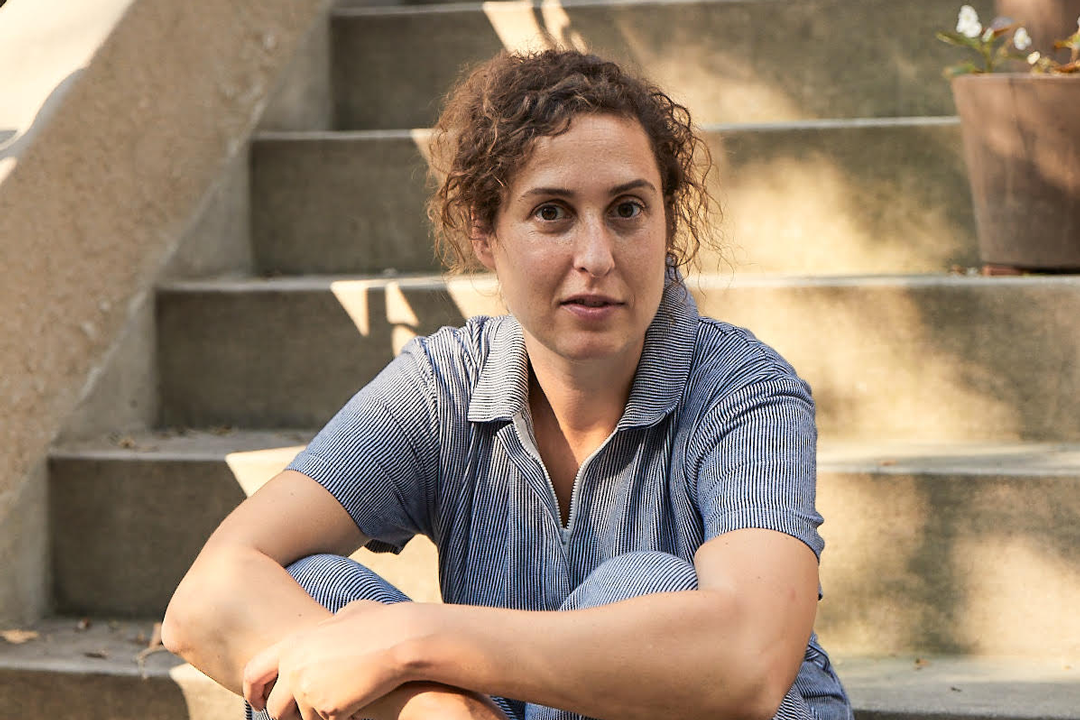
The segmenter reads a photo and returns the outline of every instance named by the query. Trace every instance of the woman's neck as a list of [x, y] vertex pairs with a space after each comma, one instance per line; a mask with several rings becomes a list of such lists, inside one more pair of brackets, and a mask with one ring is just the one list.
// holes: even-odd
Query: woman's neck
[[626, 407], [641, 351], [616, 358], [590, 361], [572, 361], [559, 357], [552, 357], [543, 347], [534, 347], [526, 337], [526, 347], [529, 353], [531, 370], [530, 389], [530, 406], [535, 419], [546, 411], [550, 413], [568, 440], [599, 436], [602, 440], [614, 430]]

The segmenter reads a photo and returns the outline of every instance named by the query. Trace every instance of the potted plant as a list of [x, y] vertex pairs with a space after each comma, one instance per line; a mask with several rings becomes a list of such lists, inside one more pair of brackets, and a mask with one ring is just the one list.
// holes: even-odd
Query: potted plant
[[962, 7], [955, 32], [938, 33], [940, 40], [968, 49], [976, 57], [947, 69], [961, 124], [966, 161], [976, 217], [980, 255], [985, 274], [1015, 274], [1021, 272], [1080, 272], [1080, 55], [1080, 18], [1074, 34], [1053, 44], [1054, 49], [1069, 52], [1061, 59], [1032, 48], [1032, 38], [1024, 26], [1002, 16], [984, 28], [973, 8]]

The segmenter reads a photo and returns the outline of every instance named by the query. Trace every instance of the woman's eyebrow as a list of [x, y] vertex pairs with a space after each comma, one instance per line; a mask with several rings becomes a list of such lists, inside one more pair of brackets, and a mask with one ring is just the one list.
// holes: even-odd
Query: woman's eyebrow
[[522, 193], [521, 197], [525, 198], [540, 195], [552, 195], [562, 197], [572, 197], [576, 194], [570, 189], [553, 187], [534, 187]]
[[[525, 198], [542, 195], [572, 198], [576, 193], [568, 188], [551, 187], [534, 187], [522, 193], [521, 197]], [[609, 193], [614, 196], [631, 190], [644, 187], [656, 192], [656, 187], [648, 180], [642, 178], [637, 179], [612, 187]]]
[[612, 195], [620, 194], [627, 191], [644, 187], [656, 192], [656, 188], [652, 183], [644, 178], [635, 180], [613, 187], [611, 191]]

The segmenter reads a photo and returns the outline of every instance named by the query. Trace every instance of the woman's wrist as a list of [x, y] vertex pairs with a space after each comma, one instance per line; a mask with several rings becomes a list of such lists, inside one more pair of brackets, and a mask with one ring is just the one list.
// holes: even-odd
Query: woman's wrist
[[394, 606], [395, 612], [400, 613], [399, 621], [403, 626], [402, 640], [393, 647], [391, 653], [391, 661], [397, 676], [401, 678], [401, 683], [416, 682], [439, 682], [437, 670], [437, 648], [440, 643], [441, 630], [437, 617], [442, 606], [417, 603], [401, 603]]

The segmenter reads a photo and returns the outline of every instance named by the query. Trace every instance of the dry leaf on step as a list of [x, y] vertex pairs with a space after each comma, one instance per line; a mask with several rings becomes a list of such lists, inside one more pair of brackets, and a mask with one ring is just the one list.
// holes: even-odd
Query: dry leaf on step
[[154, 624], [152, 631], [150, 640], [146, 648], [137, 653], [135, 657], [141, 673], [144, 678], [146, 677], [145, 666], [145, 660], [148, 656], [157, 652], [167, 651], [161, 641], [161, 636], [162, 624], [159, 622]]
[[35, 639], [39, 638], [39, 633], [35, 631], [22, 630], [17, 629], [0, 631], [0, 636], [7, 642], [11, 644], [22, 644]]

